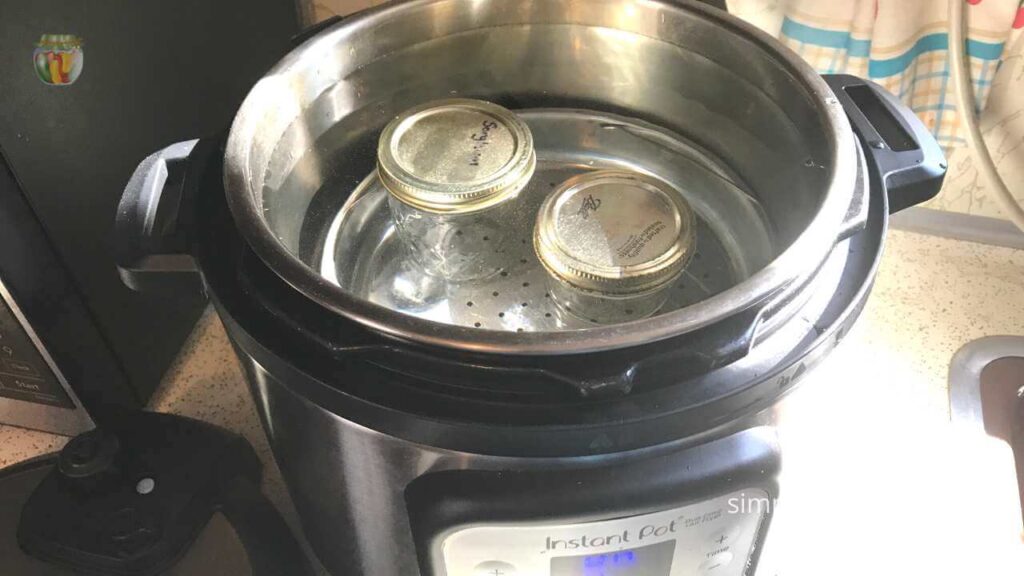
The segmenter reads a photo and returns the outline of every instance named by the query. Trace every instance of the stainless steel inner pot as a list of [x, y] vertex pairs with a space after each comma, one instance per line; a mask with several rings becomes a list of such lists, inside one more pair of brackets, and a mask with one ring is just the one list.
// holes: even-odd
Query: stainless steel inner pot
[[[729, 15], [692, 3], [614, 0], [535, 0], [523, 3], [492, 0], [419, 0], [391, 5], [347, 19], [322, 32], [289, 54], [254, 87], [235, 117], [225, 153], [225, 188], [235, 221], [251, 246], [283, 279], [329, 309], [395, 337], [431, 344], [495, 353], [552, 354], [592, 351], [641, 344], [694, 330], [751, 307], [763, 306], [818, 268], [849, 225], [846, 214], [858, 195], [858, 149], [842, 108], [815, 71], [769, 37]], [[480, 98], [523, 112], [538, 139], [538, 173], [531, 187], [592, 168], [625, 166], [663, 177], [690, 162], [700, 163], [702, 177], [748, 199], [749, 222], [735, 220], [736, 214], [695, 205], [720, 270], [713, 289], [681, 297], [651, 318], [607, 326], [549, 321], [486, 324], [469, 314], [417, 314], [414, 306], [381, 297], [372, 286], [380, 267], [399, 258], [386, 256], [387, 225], [369, 201], [352, 215], [354, 201], [373, 195], [376, 143], [381, 130], [396, 114], [425, 101], [455, 97]], [[584, 130], [560, 132], [551, 126], [582, 115], [628, 128], [641, 144], [620, 147]], [[446, 311], [465, 298], [458, 286], [446, 289]], [[645, 139], [667, 153], [638, 151]], [[698, 186], [686, 175], [676, 177], [681, 188]], [[569, 146], [558, 153], [558, 141], [576, 138]], [[671, 161], [680, 148], [687, 150], [682, 161]], [[338, 233], [376, 229], [367, 236]], [[353, 250], [375, 236], [369, 250]], [[763, 231], [763, 241], [743, 237]]]

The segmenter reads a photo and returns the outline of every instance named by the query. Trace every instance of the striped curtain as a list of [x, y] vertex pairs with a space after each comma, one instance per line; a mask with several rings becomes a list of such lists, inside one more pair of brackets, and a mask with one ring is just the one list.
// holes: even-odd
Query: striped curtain
[[[821, 73], [848, 73], [870, 78], [898, 96], [916, 112], [933, 132], [940, 144], [947, 148], [964, 144], [949, 66], [947, 0], [732, 0], [729, 9], [743, 17], [747, 15], [799, 54]], [[1021, 0], [962, 0], [967, 3], [968, 41], [967, 50], [971, 63], [971, 73], [979, 108], [983, 107], [1003, 55], [1024, 27], [1024, 11]]]

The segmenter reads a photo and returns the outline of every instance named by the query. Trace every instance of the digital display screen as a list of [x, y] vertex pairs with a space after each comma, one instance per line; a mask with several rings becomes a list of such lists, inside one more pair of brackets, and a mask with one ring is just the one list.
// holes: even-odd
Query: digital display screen
[[670, 576], [675, 544], [674, 539], [657, 544], [631, 549], [584, 555], [556, 557], [551, 560], [551, 576]]

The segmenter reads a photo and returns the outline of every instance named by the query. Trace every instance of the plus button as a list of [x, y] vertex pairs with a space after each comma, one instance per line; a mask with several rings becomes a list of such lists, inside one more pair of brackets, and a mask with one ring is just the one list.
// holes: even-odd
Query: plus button
[[476, 565], [472, 573], [475, 576], [516, 576], [517, 572], [516, 568], [511, 564], [500, 561], [487, 561]]

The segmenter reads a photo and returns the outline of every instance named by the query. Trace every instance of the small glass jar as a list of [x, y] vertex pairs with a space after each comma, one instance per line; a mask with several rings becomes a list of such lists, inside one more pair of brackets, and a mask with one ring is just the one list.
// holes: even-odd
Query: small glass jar
[[429, 273], [453, 281], [481, 279], [500, 271], [495, 263], [508, 238], [509, 224], [517, 216], [517, 197], [532, 175], [537, 162], [531, 134], [525, 123], [509, 110], [488, 102], [468, 99], [452, 99], [432, 102], [411, 109], [394, 119], [383, 131], [378, 145], [378, 175], [389, 192], [389, 205], [397, 232], [415, 260]]
[[654, 314], [665, 302], [671, 287], [682, 273], [695, 251], [696, 216], [681, 192], [665, 182], [643, 174], [613, 170], [586, 173], [570, 179], [557, 188], [546, 198], [539, 211], [534, 233], [534, 247], [539, 260], [549, 273], [551, 295], [559, 309], [579, 318], [602, 324], [610, 324], [643, 318]]

